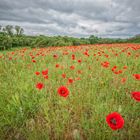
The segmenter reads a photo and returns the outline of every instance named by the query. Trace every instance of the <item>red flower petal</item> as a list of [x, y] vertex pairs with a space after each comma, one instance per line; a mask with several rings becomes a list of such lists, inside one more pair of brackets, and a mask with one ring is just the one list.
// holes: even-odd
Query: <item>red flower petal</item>
[[57, 91], [59, 95], [63, 97], [67, 97], [69, 94], [69, 90], [64, 86], [60, 86]]
[[48, 75], [48, 69], [42, 71], [42, 75]]
[[37, 83], [36, 86], [37, 89], [42, 90], [40, 89], [44, 88], [44, 84], [42, 83]]
[[134, 91], [136, 92], [131, 92], [132, 98], [133, 98], [137, 101], [140, 102], [140, 91]]
[[134, 79], [140, 80], [140, 74], [134, 74], [132, 75], [136, 78]]
[[35, 72], [36, 75], [40, 75], [40, 72]]
[[124, 120], [122, 116], [118, 113], [116, 112], [114, 112], [110, 114], [106, 117], [106, 121], [111, 129], [113, 130], [117, 130], [123, 128], [124, 124]]

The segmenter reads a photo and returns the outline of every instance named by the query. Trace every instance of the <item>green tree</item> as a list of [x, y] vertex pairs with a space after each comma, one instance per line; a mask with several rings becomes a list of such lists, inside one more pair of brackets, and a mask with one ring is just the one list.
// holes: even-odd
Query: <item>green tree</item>
[[92, 34], [89, 38], [90, 44], [94, 44], [99, 42], [99, 38], [93, 35]]
[[24, 31], [23, 28], [19, 27], [21, 26], [16, 25], [15, 27], [16, 35], [19, 36], [23, 35]]
[[24, 31], [24, 29], [22, 28], [20, 28], [20, 32], [19, 35], [23, 35]]
[[3, 30], [7, 35], [12, 36], [14, 35], [13, 26], [11, 25], [6, 25], [3, 29]]
[[0, 33], [2, 29], [2, 28], [1, 24], [0, 27]]

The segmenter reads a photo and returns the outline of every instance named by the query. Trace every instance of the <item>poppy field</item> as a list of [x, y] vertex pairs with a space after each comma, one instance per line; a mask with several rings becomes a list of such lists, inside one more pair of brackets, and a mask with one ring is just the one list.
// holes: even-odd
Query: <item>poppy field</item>
[[0, 54], [0, 140], [48, 140], [99, 140], [140, 140], [140, 44], [103, 44], [101, 45], [93, 45], [62, 47], [34, 48], [32, 49], [28, 48], [16, 49], [12, 51], [1, 51]]

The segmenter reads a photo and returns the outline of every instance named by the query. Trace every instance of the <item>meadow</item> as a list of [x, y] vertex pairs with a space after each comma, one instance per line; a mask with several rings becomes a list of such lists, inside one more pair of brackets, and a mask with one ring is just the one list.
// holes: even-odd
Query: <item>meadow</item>
[[140, 45], [136, 44], [104, 44], [100, 45], [87, 45], [64, 47], [32, 48], [26, 48], [16, 49], [9, 51], [1, 51], [0, 54], [0, 140], [82, 140], [140, 140]]

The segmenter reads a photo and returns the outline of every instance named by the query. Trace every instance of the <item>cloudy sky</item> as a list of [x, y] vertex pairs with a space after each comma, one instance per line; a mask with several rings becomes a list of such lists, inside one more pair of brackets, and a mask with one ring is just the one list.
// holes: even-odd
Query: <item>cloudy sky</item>
[[122, 38], [132, 36], [136, 34], [140, 34], [140, 0], [0, 0], [0, 25], [4, 26], [8, 24], [13, 25], [19, 25], [24, 28], [26, 34], [36, 35], [40, 34], [51, 35], [66, 35], [78, 37], [87, 37], [93, 34], [102, 37], [118, 37]]

